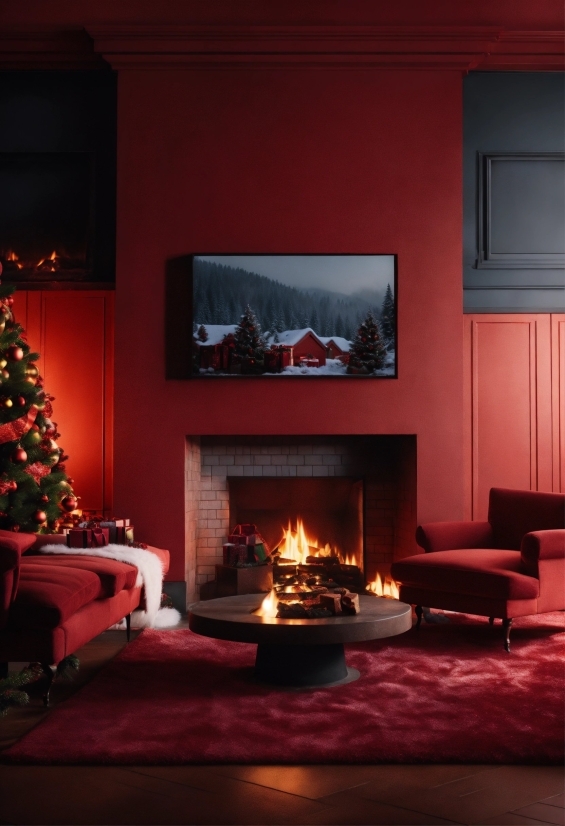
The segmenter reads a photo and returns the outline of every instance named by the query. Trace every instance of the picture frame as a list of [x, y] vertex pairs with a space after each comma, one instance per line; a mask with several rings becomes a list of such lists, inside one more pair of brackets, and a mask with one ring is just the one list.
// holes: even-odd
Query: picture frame
[[292, 254], [194, 253], [167, 261], [166, 284], [166, 377], [209, 381], [230, 378], [307, 379], [331, 378], [342, 381], [347, 378], [368, 380], [397, 378], [397, 256], [393, 254]]

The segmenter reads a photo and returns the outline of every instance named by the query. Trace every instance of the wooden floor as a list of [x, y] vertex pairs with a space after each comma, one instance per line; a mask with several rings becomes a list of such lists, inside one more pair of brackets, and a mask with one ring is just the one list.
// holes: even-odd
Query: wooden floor
[[[565, 825], [564, 770], [559, 766], [491, 766], [487, 765], [281, 766], [80, 767], [24, 767], [0, 765], [0, 824], [202, 824], [346, 824], [416, 824], [480, 824], [496, 826], [547, 824]], [[93, 676], [124, 645], [124, 632], [106, 632], [78, 652], [81, 662], [80, 676], [71, 684], [57, 683], [53, 690], [53, 706], [63, 702]], [[50, 712], [43, 710], [37, 698], [28, 708], [11, 710], [6, 718], [0, 718], [0, 749], [6, 748]]]

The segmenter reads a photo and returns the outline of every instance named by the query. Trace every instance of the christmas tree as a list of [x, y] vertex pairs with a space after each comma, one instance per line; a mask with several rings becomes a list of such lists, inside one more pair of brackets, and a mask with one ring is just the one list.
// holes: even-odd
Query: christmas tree
[[386, 341], [389, 348], [393, 348], [395, 341], [395, 303], [390, 284], [388, 284], [382, 306], [381, 313], [381, 328], [383, 337]]
[[242, 366], [245, 372], [259, 373], [263, 371], [264, 359], [266, 345], [263, 338], [260, 325], [251, 307], [247, 305], [238, 325], [235, 332], [235, 354], [241, 358]]
[[68, 513], [77, 507], [77, 500], [72, 489], [72, 480], [66, 476], [64, 462], [67, 458], [55, 440], [59, 437], [56, 423], [52, 422], [52, 396], [46, 392], [35, 362], [39, 359], [39, 354], [30, 351], [23, 328], [15, 321], [12, 310], [14, 287], [0, 284], [0, 528], [15, 531], [50, 533], [56, 532]]
[[351, 346], [348, 373], [371, 373], [385, 365], [386, 348], [381, 338], [377, 323], [371, 310], [359, 328]]

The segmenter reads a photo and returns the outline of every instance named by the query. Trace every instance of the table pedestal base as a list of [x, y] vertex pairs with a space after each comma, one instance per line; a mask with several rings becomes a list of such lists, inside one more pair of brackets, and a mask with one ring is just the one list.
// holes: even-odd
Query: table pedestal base
[[254, 674], [260, 681], [288, 687], [303, 688], [338, 685], [359, 679], [359, 672], [346, 666], [344, 648], [343, 644], [299, 645], [269, 644], [258, 644]]

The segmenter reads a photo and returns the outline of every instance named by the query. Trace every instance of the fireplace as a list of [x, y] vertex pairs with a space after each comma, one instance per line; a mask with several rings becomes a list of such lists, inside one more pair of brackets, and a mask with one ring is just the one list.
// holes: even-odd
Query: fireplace
[[388, 575], [392, 560], [413, 554], [416, 519], [416, 437], [411, 435], [391, 436], [192, 436], [187, 439], [186, 466], [186, 576], [189, 594], [198, 599], [200, 586], [214, 578], [216, 565], [222, 563], [222, 547], [235, 523], [253, 522], [270, 546], [276, 547], [289, 523], [293, 532], [301, 518], [308, 536], [314, 539], [318, 548], [336, 550], [343, 561], [359, 565], [367, 582]]
[[5, 197], [0, 212], [0, 259], [6, 276], [10, 281], [92, 280], [93, 263], [94, 199], [94, 158], [90, 152], [46, 152], [22, 153], [0, 153], [0, 183]]

